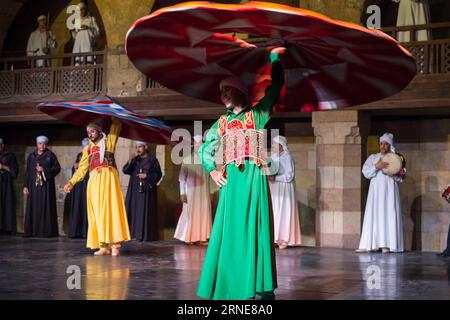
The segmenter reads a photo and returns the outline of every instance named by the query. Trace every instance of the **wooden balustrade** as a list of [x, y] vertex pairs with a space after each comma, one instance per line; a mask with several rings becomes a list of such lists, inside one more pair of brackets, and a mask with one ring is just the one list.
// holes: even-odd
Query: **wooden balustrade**
[[12, 57], [0, 59], [0, 101], [13, 99], [17, 97], [33, 99], [43, 99], [48, 97], [63, 98], [67, 98], [80, 96], [91, 94], [97, 95], [106, 93], [106, 55], [104, 51], [95, 51], [86, 53], [49, 55], [43, 56]]

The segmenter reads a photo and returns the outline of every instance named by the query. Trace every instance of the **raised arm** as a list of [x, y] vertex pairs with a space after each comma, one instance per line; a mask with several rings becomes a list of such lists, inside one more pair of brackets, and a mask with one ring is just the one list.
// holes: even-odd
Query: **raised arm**
[[129, 175], [133, 174], [136, 163], [136, 157], [134, 157], [134, 158], [130, 160], [124, 165], [122, 169], [123, 173]]
[[276, 103], [280, 95], [281, 90], [284, 84], [284, 73], [282, 65], [279, 56], [277, 52], [273, 50], [270, 54], [271, 72], [271, 84], [266, 88], [264, 97], [260, 100], [256, 106], [258, 108], [263, 112], [267, 113], [270, 117], [273, 111], [273, 107]]
[[115, 117], [111, 117], [111, 125], [109, 134], [107, 136], [107, 150], [113, 152], [114, 152], [119, 136], [121, 131], [122, 125], [121, 121], [117, 118]]

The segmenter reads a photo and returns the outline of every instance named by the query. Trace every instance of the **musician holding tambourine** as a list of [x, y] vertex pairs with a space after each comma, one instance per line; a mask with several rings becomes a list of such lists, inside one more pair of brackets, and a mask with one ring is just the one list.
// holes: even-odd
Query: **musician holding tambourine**
[[386, 133], [380, 137], [379, 142], [380, 152], [375, 154], [370, 155], [364, 164], [362, 170], [363, 175], [370, 180], [370, 185], [366, 205], [362, 233], [360, 243], [357, 252], [362, 252], [377, 251], [381, 249], [383, 253], [396, 252], [401, 252], [404, 250], [401, 205], [399, 189], [398, 184], [402, 182], [406, 175], [406, 162], [404, 157], [395, 151], [393, 135], [389, 133]]

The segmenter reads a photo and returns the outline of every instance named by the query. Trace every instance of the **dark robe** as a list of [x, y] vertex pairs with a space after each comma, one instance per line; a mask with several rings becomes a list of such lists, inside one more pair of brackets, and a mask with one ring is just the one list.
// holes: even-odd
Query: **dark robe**
[[[88, 225], [87, 216], [87, 200], [86, 196], [87, 190], [87, 186], [89, 178], [89, 174], [88, 173], [81, 182], [76, 184], [71, 192], [71, 203], [69, 217], [69, 227], [68, 238], [87, 238], [87, 229]], [[77, 155], [76, 164], [80, 162], [82, 155], [82, 151]], [[72, 176], [75, 171], [75, 167], [72, 167]]]
[[[39, 156], [36, 150], [27, 157], [27, 162], [24, 187], [28, 187], [30, 194], [27, 196], [24, 229], [24, 237], [54, 237], [58, 236], [58, 229], [55, 186], [55, 177], [59, 174], [61, 167], [55, 154], [47, 149]], [[38, 162], [44, 168], [43, 172], [45, 176], [42, 186], [36, 186], [36, 166]]]
[[[156, 185], [161, 178], [162, 174], [158, 160], [153, 155], [149, 155], [145, 158], [138, 156], [126, 163], [123, 169], [123, 173], [130, 175], [130, 179], [125, 202], [128, 220], [132, 238], [141, 241], [151, 241], [158, 240], [157, 209], [157, 187]], [[139, 192], [139, 186], [140, 180], [138, 176], [140, 169], [147, 174], [147, 178], [142, 181], [143, 192]]]
[[16, 200], [14, 182], [18, 175], [18, 166], [16, 158], [13, 153], [6, 151], [0, 154], [0, 163], [9, 167], [10, 171], [4, 170], [0, 170], [0, 231], [12, 233], [16, 233], [17, 229], [16, 216]]

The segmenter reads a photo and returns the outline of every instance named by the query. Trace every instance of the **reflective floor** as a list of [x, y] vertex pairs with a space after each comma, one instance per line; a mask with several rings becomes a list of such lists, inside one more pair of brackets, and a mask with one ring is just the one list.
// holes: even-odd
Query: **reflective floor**
[[[95, 257], [84, 247], [85, 241], [62, 238], [52, 239], [35, 239], [7, 236], [0, 236], [0, 299], [199, 299], [195, 293], [206, 248], [195, 246], [188, 246], [176, 241], [166, 241], [147, 243], [132, 242], [125, 245], [122, 256], [116, 257], [105, 256]], [[299, 247], [276, 251], [278, 281], [279, 287], [276, 291], [276, 299], [450, 299], [450, 258], [439, 258], [434, 253], [416, 252], [409, 252], [401, 254], [384, 254], [378, 253], [358, 254], [350, 250]], [[78, 270], [81, 276], [77, 280]], [[75, 288], [80, 283], [80, 289]]]

